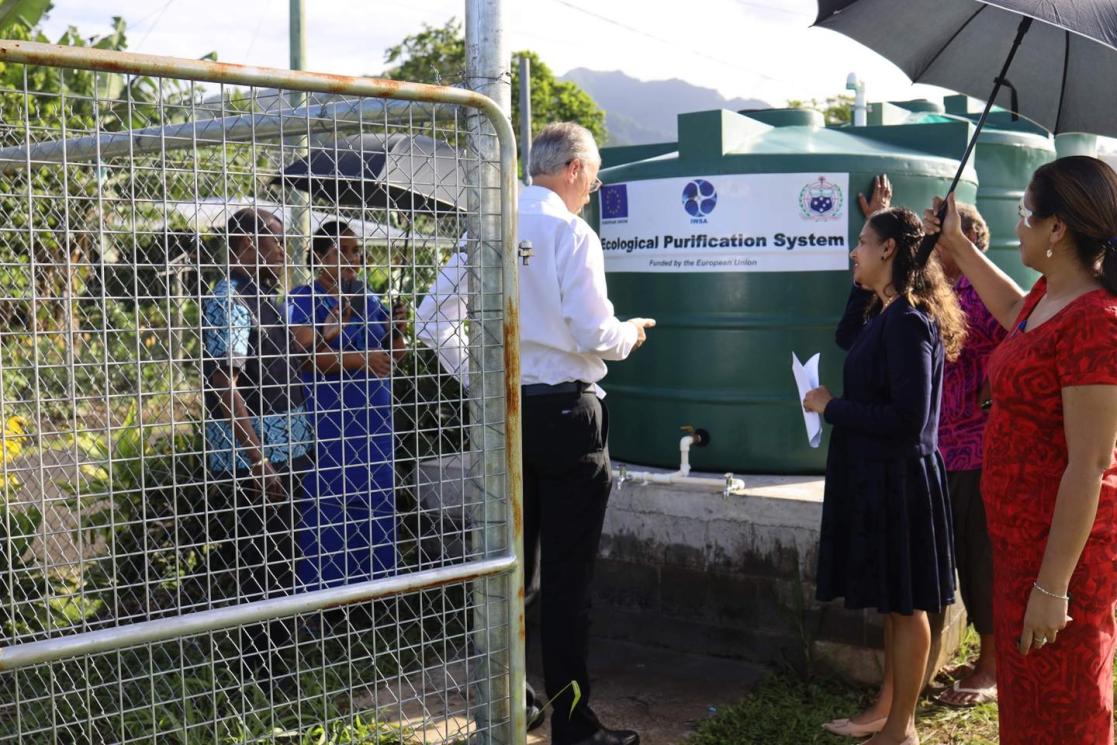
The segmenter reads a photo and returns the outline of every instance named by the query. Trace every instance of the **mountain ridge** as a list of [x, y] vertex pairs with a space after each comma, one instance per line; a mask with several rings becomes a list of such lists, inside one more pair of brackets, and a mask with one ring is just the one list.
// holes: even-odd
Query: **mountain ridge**
[[678, 113], [715, 109], [739, 110], [744, 109], [771, 108], [769, 104], [760, 99], [736, 97], [728, 99], [715, 89], [702, 87], [678, 78], [665, 80], [643, 81], [632, 77], [619, 70], [601, 71], [580, 67], [569, 71], [560, 78], [575, 83], [585, 90], [606, 113], [606, 126], [609, 134], [608, 145], [628, 145], [675, 141], [677, 137], [676, 118]]

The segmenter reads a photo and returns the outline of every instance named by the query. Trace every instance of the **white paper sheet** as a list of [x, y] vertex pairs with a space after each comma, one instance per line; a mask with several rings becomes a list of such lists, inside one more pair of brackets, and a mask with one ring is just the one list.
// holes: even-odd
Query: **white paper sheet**
[[[792, 370], [798, 390], [800, 402], [804, 399], [807, 392], [819, 386], [819, 379], [818, 368], [821, 355], [817, 353], [810, 358], [804, 366], [793, 351], [792, 356]], [[803, 411], [805, 425], [810, 447], [818, 448], [821, 442], [822, 426], [821, 418], [818, 413]]]

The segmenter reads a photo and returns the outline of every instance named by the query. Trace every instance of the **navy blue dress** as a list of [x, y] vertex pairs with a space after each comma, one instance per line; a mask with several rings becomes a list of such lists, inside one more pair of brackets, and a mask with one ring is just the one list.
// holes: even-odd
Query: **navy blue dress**
[[817, 598], [823, 602], [844, 596], [846, 608], [875, 608], [884, 613], [910, 614], [915, 610], [938, 612], [954, 601], [955, 581], [952, 521], [943, 461], [936, 447], [945, 355], [936, 321], [901, 297], [866, 322], [863, 313], [873, 293], [854, 287], [838, 330], [837, 343], [848, 351], [843, 370], [844, 394], [828, 403], [824, 418], [834, 426], [828, 456], [819, 551]]
[[[305, 486], [306, 499], [301, 503], [299, 540], [302, 556], [297, 569], [302, 588], [310, 590], [362, 581], [394, 573], [396, 566], [392, 407], [390, 382], [365, 369], [326, 373], [316, 370], [303, 372], [307, 406], [315, 429], [315, 472], [308, 477]], [[331, 349], [356, 352], [390, 349], [390, 314], [376, 295], [368, 293], [357, 303], [341, 334], [328, 343]], [[323, 326], [340, 300], [315, 282], [292, 290], [288, 297], [289, 320], [291, 324]]]

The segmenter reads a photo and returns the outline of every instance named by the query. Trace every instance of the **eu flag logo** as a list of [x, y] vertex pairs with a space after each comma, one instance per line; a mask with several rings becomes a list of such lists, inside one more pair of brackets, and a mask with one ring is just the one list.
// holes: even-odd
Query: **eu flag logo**
[[602, 220], [628, 218], [627, 184], [616, 184], [614, 185], [603, 185], [600, 190], [601, 196], [601, 208]]

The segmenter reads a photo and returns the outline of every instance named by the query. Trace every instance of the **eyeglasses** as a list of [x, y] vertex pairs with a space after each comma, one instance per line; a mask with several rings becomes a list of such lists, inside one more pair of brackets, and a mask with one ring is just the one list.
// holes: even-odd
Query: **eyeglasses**
[[[591, 194], [597, 192], [602, 187], [603, 183], [600, 179], [596, 178], [591, 184], [588, 191]], [[564, 164], [568, 166], [576, 160], [582, 160], [579, 158], [571, 158]], [[582, 166], [585, 168], [584, 160]]]
[[1023, 221], [1026, 227], [1032, 228], [1031, 219], [1035, 213], [1026, 207], [1022, 197], [1018, 205], [1018, 215]]

